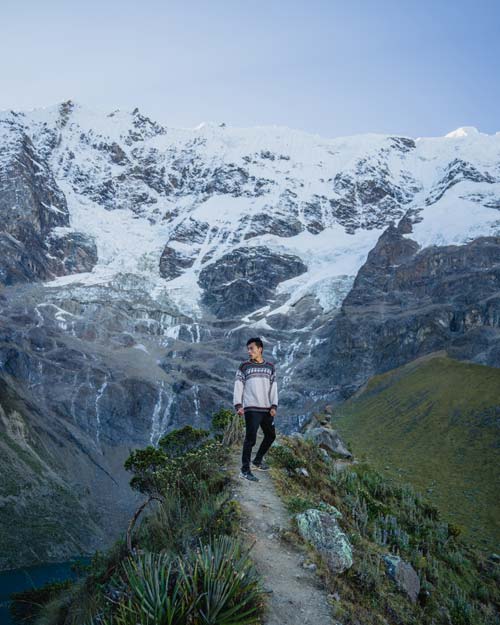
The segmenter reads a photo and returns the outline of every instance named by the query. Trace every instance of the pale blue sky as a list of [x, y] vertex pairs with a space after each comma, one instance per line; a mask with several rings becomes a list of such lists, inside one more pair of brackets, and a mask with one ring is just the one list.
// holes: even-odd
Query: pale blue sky
[[87, 0], [80, 2], [45, 0], [1, 0], [0, 9], [2, 32], [0, 39], [0, 109], [23, 109], [54, 104], [71, 98], [96, 110], [138, 109], [168, 126], [192, 127], [203, 121], [225, 122], [237, 126], [280, 124], [332, 137], [365, 132], [397, 133], [412, 136], [439, 136], [460, 126], [471, 125], [486, 133], [500, 131], [500, 0], [382, 0], [232, 1]]

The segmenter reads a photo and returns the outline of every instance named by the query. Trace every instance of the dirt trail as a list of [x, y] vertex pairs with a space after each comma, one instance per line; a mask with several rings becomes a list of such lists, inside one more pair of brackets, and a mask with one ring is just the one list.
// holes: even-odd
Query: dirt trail
[[[298, 549], [280, 540], [279, 531], [290, 527], [290, 517], [275, 488], [269, 472], [255, 471], [255, 475], [259, 478], [260, 482], [250, 482], [238, 477], [241, 463], [241, 451], [237, 450], [232, 453], [228, 469], [234, 479], [234, 494], [243, 509], [242, 529], [250, 544], [256, 541], [250, 553], [259, 572], [263, 577], [265, 587], [274, 591], [267, 595], [268, 611], [264, 620], [264, 625], [331, 625], [334, 621], [326, 592], [321, 588], [320, 581], [315, 572], [302, 567], [303, 554]], [[259, 447], [260, 437], [254, 451]]]

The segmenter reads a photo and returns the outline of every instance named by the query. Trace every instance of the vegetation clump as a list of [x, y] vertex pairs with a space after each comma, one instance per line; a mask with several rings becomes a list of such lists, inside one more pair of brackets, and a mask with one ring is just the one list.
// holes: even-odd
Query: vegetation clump
[[224, 441], [226, 436], [234, 436], [236, 417], [233, 412], [221, 409], [214, 417], [211, 430], [197, 429], [189, 425], [168, 433], [158, 441], [158, 445], [134, 450], [125, 461], [125, 468], [132, 473], [130, 486], [146, 498], [132, 517], [125, 536], [121, 538], [106, 552], [96, 552], [90, 564], [82, 568], [83, 576], [78, 580], [65, 582], [56, 588], [46, 585], [30, 598], [29, 593], [20, 593], [12, 605], [12, 614], [21, 617], [20, 606], [24, 606], [25, 623], [37, 625], [184, 625], [251, 625], [259, 623], [264, 607], [261, 583], [248, 551], [243, 548], [239, 536], [240, 507], [232, 497], [224, 467], [230, 448]]
[[[281, 445], [269, 451], [272, 477], [285, 503], [292, 513], [299, 513], [308, 508], [327, 509], [328, 503], [342, 513], [337, 520], [355, 550], [353, 566], [339, 575], [332, 575], [316, 552], [311, 554], [331, 595], [339, 599], [334, 602], [335, 616], [345, 625], [378, 625], [382, 623], [416, 625], [498, 625], [500, 621], [498, 609], [500, 602], [500, 567], [498, 562], [481, 552], [464, 537], [461, 527], [442, 518], [441, 512], [409, 484], [385, 477], [366, 462], [354, 463], [327, 457], [311, 442], [296, 436], [281, 436]], [[391, 578], [384, 556], [397, 556], [415, 570], [420, 585], [417, 602], [412, 602]], [[282, 469], [303, 466], [308, 475]], [[303, 542], [298, 530], [294, 535], [297, 542]]]

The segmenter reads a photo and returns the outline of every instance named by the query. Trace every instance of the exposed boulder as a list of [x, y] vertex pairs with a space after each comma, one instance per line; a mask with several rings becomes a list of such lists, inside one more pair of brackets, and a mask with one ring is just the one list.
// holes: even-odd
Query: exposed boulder
[[399, 556], [392, 554], [386, 554], [383, 557], [387, 570], [388, 574], [396, 583], [399, 589], [407, 594], [413, 603], [416, 603], [420, 590], [420, 581], [418, 575], [411, 565], [403, 560]]
[[327, 412], [326, 408], [324, 412], [316, 413], [313, 414], [310, 421], [307, 424], [307, 429], [312, 429], [316, 427], [327, 426], [325, 427], [330, 427], [331, 417], [331, 412]]
[[299, 467], [295, 469], [295, 473], [304, 477], [309, 477], [309, 473], [305, 467]]
[[296, 515], [297, 524], [300, 533], [302, 537], [313, 545], [324, 560], [329, 569], [333, 574], [337, 574], [341, 573], [352, 566], [353, 562], [353, 554], [352, 547], [346, 535], [339, 526], [336, 519], [337, 514], [331, 513], [313, 508], [310, 508], [304, 512]]
[[330, 462], [332, 459], [326, 450], [320, 447], [319, 450], [319, 451], [325, 462]]
[[348, 458], [352, 458], [352, 453], [349, 451], [336, 430], [324, 427], [315, 427], [305, 432], [304, 437], [306, 440], [310, 440], [316, 443], [321, 448]]
[[290, 237], [295, 236], [304, 230], [302, 223], [298, 219], [288, 216], [277, 216], [270, 212], [260, 213], [252, 217], [247, 231], [244, 237], [245, 240], [260, 236], [265, 233], [269, 233], [277, 236], [286, 237]]

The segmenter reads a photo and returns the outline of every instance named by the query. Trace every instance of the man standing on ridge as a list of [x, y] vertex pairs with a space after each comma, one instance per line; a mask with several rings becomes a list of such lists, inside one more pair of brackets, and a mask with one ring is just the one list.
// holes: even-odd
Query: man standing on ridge
[[276, 437], [274, 421], [278, 403], [278, 394], [275, 368], [274, 364], [262, 358], [263, 344], [261, 338], [251, 338], [246, 342], [249, 358], [240, 364], [236, 373], [234, 386], [233, 403], [238, 415], [244, 415], [246, 432], [242, 453], [242, 463], [240, 477], [253, 481], [260, 481], [251, 471], [250, 462], [252, 449], [256, 442], [257, 431], [260, 426], [264, 434], [264, 438], [251, 464], [254, 469], [268, 471], [268, 465], [263, 462], [263, 457], [272, 444]]

